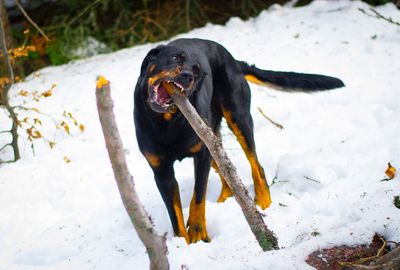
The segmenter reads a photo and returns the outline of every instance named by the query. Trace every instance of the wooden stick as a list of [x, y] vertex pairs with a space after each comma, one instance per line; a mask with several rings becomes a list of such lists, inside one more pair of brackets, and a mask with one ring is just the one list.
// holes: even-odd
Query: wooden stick
[[223, 148], [221, 140], [215, 136], [211, 128], [206, 125], [185, 95], [175, 91], [174, 87], [171, 86], [166, 88], [173, 100], [199, 137], [205, 144], [209, 150], [211, 155], [217, 164], [223, 177], [225, 178], [228, 184], [231, 189], [236, 200], [240, 206], [245, 217], [262, 250], [266, 251], [279, 248], [277, 239], [273, 232], [268, 229], [263, 220], [247, 190], [238, 176], [235, 166], [231, 162]]
[[116, 182], [125, 208], [141, 240], [145, 246], [150, 260], [150, 270], [165, 270], [169, 269], [169, 265], [167, 255], [167, 249], [165, 235], [162, 237], [156, 233], [150, 219], [141, 203], [134, 186], [134, 180], [128, 169], [122, 143], [113, 111], [113, 102], [110, 93], [110, 86], [108, 81], [103, 77], [99, 77], [96, 87], [96, 96], [98, 112], [105, 140], [106, 146], [112, 166]]

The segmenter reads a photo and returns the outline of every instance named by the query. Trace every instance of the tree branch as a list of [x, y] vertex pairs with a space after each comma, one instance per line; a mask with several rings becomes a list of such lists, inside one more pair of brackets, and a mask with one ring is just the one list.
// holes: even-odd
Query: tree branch
[[22, 5], [19, 0], [15, 0], [15, 2], [20, 11], [23, 15], [37, 30], [46, 40], [46, 41], [50, 41], [50, 40], [40, 27], [33, 21], [24, 9]]
[[390, 17], [388, 18], [384, 16], [375, 10], [376, 9], [370, 8], [369, 10], [373, 12], [375, 15], [375, 16], [366, 12], [364, 9], [360, 8], [357, 9], [366, 15], [370, 17], [376, 18], [378, 19], [382, 19], [390, 23], [394, 24], [398, 26], [400, 26], [400, 23], [395, 21], [391, 18]]
[[134, 186], [134, 180], [128, 169], [125, 157], [124, 149], [121, 140], [113, 111], [113, 102], [110, 93], [110, 86], [108, 81], [104, 77], [100, 77], [96, 86], [96, 96], [98, 112], [108, 153], [112, 166], [116, 182], [125, 208], [141, 240], [145, 246], [150, 260], [150, 270], [169, 270], [169, 265], [167, 255], [167, 249], [165, 237], [160, 237], [155, 231], [150, 219], [141, 203]]
[[232, 189], [234, 197], [240, 206], [245, 217], [262, 250], [266, 251], [279, 248], [277, 239], [273, 232], [269, 230], [265, 224], [252, 199], [249, 195], [248, 191], [242, 183], [238, 175], [235, 167], [230, 160], [223, 148], [221, 140], [215, 136], [211, 128], [206, 125], [187, 98], [187, 97], [176, 91], [173, 87], [168, 85], [167, 91], [173, 100], [199, 137], [205, 144], [209, 150], [211, 155], [217, 164], [223, 177], [225, 178], [230, 188]]
[[8, 143], [4, 145], [0, 148], [0, 152], [2, 152], [6, 147], [11, 146], [13, 146], [9, 143]]

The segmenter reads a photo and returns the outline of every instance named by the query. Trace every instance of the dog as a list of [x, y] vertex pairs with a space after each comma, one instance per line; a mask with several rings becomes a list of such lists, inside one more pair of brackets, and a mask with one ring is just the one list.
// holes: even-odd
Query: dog
[[[263, 169], [258, 160], [254, 139], [252, 117], [250, 113], [250, 90], [248, 81], [283, 91], [310, 92], [334, 89], [344, 86], [343, 82], [337, 78], [321, 75], [263, 70], [242, 61], [238, 61], [221, 45], [210, 40], [194, 39], [178, 39], [165, 45], [161, 45], [149, 51], [142, 63], [134, 94], [134, 117], [137, 141], [140, 150], [153, 170], [155, 181], [169, 214], [175, 236], [184, 237], [187, 243], [193, 243], [201, 240], [206, 242], [210, 241], [206, 228], [205, 208], [208, 177], [211, 165], [218, 173], [218, 168], [208, 150], [168, 95], [165, 83], [172, 85], [186, 95], [199, 114], [218, 136], [222, 118], [224, 118], [240, 144], [250, 164], [255, 192], [255, 201], [262, 209], [266, 209], [271, 203], [270, 193]], [[184, 222], [178, 184], [175, 178], [173, 165], [176, 160], [181, 160], [187, 157], [194, 157], [194, 190], [190, 205], [187, 227]], [[225, 179], [221, 176], [222, 189], [217, 202], [222, 202], [233, 195]]]

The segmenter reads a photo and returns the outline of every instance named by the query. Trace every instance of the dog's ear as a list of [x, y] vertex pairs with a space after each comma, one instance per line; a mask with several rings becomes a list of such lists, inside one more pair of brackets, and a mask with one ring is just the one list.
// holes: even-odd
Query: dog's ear
[[150, 62], [155, 59], [160, 52], [160, 51], [166, 47], [165, 45], [160, 45], [150, 50], [144, 59], [141, 66], [140, 75], [141, 76], [143, 77], [145, 73]]

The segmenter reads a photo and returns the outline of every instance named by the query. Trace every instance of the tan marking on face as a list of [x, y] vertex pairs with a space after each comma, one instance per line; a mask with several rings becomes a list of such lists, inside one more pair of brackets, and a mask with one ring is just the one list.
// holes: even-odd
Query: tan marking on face
[[174, 69], [170, 70], [164, 70], [156, 74], [151, 77], [149, 77], [148, 81], [148, 85], [152, 85], [157, 81], [160, 79], [167, 77], [171, 78], [175, 78], [182, 70], [179, 66]]
[[154, 64], [150, 66], [149, 71], [150, 72], [151, 72], [155, 69], [156, 65]]
[[177, 112], [177, 108], [178, 107], [174, 106], [172, 107], [168, 110], [169, 111], [163, 114], [163, 119], [167, 121], [170, 121], [173, 117], [173, 115]]
[[167, 121], [171, 120], [173, 116], [172, 114], [168, 112], [169, 113], [164, 113], [163, 115], [163, 119]]

